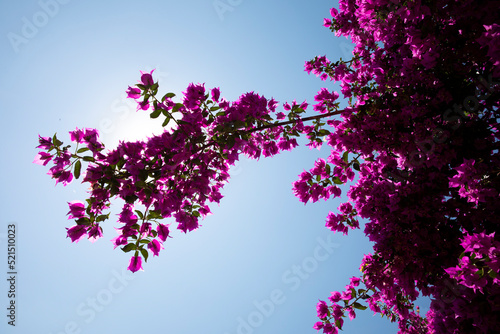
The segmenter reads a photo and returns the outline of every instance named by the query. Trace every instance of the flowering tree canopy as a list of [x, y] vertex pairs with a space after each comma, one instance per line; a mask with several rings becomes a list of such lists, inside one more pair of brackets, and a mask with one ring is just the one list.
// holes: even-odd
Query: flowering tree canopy
[[[500, 201], [499, 112], [500, 42], [499, 1], [340, 0], [339, 9], [333, 8], [323, 24], [338, 36], [350, 37], [355, 44], [352, 59], [332, 62], [322, 55], [306, 62], [305, 69], [326, 81], [341, 82], [341, 94], [349, 101], [347, 108], [339, 110], [338, 92], [323, 87], [316, 95], [313, 109], [318, 115], [304, 117], [308, 103], [285, 103], [279, 111], [277, 101], [249, 92], [232, 102], [223, 99], [218, 88], [207, 89], [203, 84], [189, 84], [178, 103], [173, 93], [158, 95], [159, 86], [152, 73], [142, 73], [140, 82], [127, 90], [128, 97], [137, 100], [138, 109], [162, 120], [165, 131], [144, 141], [121, 142], [116, 149], [106, 151], [95, 129], [76, 129], [70, 132], [70, 139], [76, 146], [73, 152], [56, 137], [39, 137], [39, 152], [34, 162], [45, 165], [53, 163], [48, 175], [65, 185], [75, 178], [90, 185], [89, 198], [84, 202], [69, 202], [69, 217], [77, 224], [67, 229], [67, 236], [76, 243], [85, 236], [93, 242], [102, 236], [101, 223], [110, 217], [107, 211], [113, 198], [121, 198], [124, 202], [119, 218], [118, 236], [112, 240], [114, 246], [133, 253], [128, 269], [134, 272], [140, 270], [150, 254], [158, 257], [169, 235], [171, 226], [164, 219], [175, 220], [177, 229], [187, 232], [198, 228], [200, 219], [210, 213], [210, 203], [220, 201], [222, 188], [229, 178], [229, 169], [242, 154], [250, 158], [269, 157], [297, 147], [297, 137], [305, 136], [311, 148], [327, 144], [332, 151], [328, 159], [318, 159], [309, 171], [304, 171], [293, 185], [294, 195], [304, 203], [341, 196], [340, 185], [359, 177], [347, 193], [348, 201], [326, 215], [326, 228], [345, 234], [360, 227], [358, 217], [367, 219], [364, 232], [374, 244], [373, 253], [362, 258], [359, 277], [352, 277], [343, 292], [336, 291], [316, 305], [319, 320], [313, 327], [326, 333], [336, 333], [344, 327], [343, 318], [355, 319], [357, 311], [367, 309], [398, 322], [400, 333], [495, 333], [500, 327], [500, 244], [499, 227]], [[413, 303], [420, 295], [432, 297], [431, 309], [423, 317]]]

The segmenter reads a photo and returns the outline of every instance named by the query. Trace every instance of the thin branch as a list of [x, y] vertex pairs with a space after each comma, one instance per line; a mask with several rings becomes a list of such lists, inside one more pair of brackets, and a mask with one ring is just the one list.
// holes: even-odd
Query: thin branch
[[318, 119], [335, 115], [338, 115], [346, 111], [345, 109], [341, 110], [324, 114], [302, 118], [297, 119], [283, 122], [270, 124], [256, 128], [246, 131], [244, 132], [250, 133], [258, 131], [269, 128], [286, 125], [298, 122], [299, 121], [303, 121], [301, 122], [308, 121]]

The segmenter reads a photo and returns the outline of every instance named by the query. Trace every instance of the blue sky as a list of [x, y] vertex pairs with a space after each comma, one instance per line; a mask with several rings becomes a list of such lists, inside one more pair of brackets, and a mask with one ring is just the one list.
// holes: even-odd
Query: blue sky
[[[350, 277], [359, 274], [359, 262], [372, 248], [360, 229], [346, 237], [333, 233], [324, 227], [326, 215], [346, 199], [303, 205], [292, 195], [291, 184], [303, 170], [311, 168], [317, 157], [326, 157], [329, 152], [326, 146], [319, 151], [302, 147], [275, 157], [258, 161], [241, 160], [232, 170], [232, 176], [219, 206], [212, 206], [213, 215], [206, 218], [199, 229], [186, 235], [175, 231], [158, 257], [150, 258], [143, 272], [132, 274], [125, 271], [130, 255], [114, 248], [109, 240], [115, 237], [117, 206], [104, 227], [104, 237], [93, 244], [85, 240], [73, 245], [66, 237], [68, 202], [86, 199], [85, 185], [74, 182], [67, 187], [57, 186], [46, 174], [47, 168], [32, 164], [38, 135], [49, 136], [56, 132], [62, 141], [69, 142], [68, 130], [85, 127], [98, 128], [107, 147], [112, 148], [121, 140], [138, 140], [162, 129], [147, 113], [136, 112], [133, 104], [125, 98], [127, 87], [136, 83], [142, 71], [154, 69], [162, 92], [181, 93], [190, 82], [205, 83], [206, 87], [220, 87], [222, 96], [231, 100], [248, 91], [254, 91], [282, 102], [295, 100], [313, 102], [314, 95], [322, 86], [335, 87], [303, 72], [304, 61], [325, 53], [330, 60], [349, 57], [350, 44], [343, 38], [337, 38], [321, 24], [336, 1], [191, 0], [187, 1], [82, 1], [77, 0], [5, 1], [0, 2], [0, 63], [1, 157], [2, 193], [0, 227], [0, 254], [3, 279], [0, 284], [1, 333], [126, 333], [149, 331], [222, 334], [315, 333], [317, 299], [326, 299], [331, 291], [342, 290]], [[16, 223], [17, 246], [16, 327], [7, 325], [7, 225]], [[344, 333], [396, 333], [396, 326], [366, 310], [353, 322], [346, 320]]]

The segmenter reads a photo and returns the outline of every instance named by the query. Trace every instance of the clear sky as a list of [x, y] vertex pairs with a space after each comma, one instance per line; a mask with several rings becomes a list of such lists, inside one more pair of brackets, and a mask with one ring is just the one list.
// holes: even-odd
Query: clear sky
[[[334, 87], [303, 71], [304, 61], [325, 53], [330, 60], [349, 57], [350, 44], [345, 38], [338, 38], [321, 24], [337, 1], [316, 0], [308, 1], [221, 0], [155, 1], [36, 0], [13, 1], [0, 0], [0, 89], [2, 182], [0, 228], [0, 297], [0, 333], [94, 333], [135, 333], [139, 332], [236, 334], [315, 333], [316, 303], [348, 284], [348, 278], [358, 274], [362, 256], [372, 250], [361, 229], [347, 236], [335, 234], [324, 227], [326, 215], [345, 199], [304, 205], [293, 196], [291, 184], [303, 170], [311, 168], [315, 159], [329, 154], [327, 146], [318, 151], [302, 146], [294, 151], [258, 161], [241, 160], [233, 169], [220, 206], [212, 206], [213, 215], [204, 220], [201, 228], [186, 235], [175, 230], [158, 257], [150, 258], [143, 271], [132, 274], [126, 270], [130, 256], [112, 245], [117, 207], [104, 227], [104, 237], [92, 245], [86, 238], [74, 245], [66, 237], [66, 229], [74, 224], [66, 218], [67, 202], [86, 199], [85, 185], [74, 182], [66, 187], [57, 185], [46, 174], [48, 168], [33, 164], [38, 134], [49, 137], [56, 132], [61, 140], [69, 142], [68, 130], [85, 127], [98, 128], [107, 147], [112, 148], [122, 139], [135, 140], [160, 131], [158, 123], [149, 119], [149, 113], [136, 113], [134, 105], [124, 97], [127, 87], [136, 83], [142, 71], [154, 69], [162, 92], [181, 93], [190, 82], [203, 83], [209, 88], [219, 86], [223, 97], [231, 100], [248, 91], [254, 91], [282, 102], [295, 100], [311, 102], [321, 86]], [[8, 325], [7, 225], [16, 223], [17, 248], [16, 261], [16, 328]], [[358, 312], [356, 321], [345, 320], [344, 333], [396, 333], [396, 325], [367, 311]]]

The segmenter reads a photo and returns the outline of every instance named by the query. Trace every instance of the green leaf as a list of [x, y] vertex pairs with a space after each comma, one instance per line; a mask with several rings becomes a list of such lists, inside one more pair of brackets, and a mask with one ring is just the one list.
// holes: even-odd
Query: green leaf
[[56, 146], [60, 146], [64, 143], [62, 142], [61, 141], [57, 139], [56, 132], [53, 136], [52, 141], [53, 145]]
[[340, 319], [338, 319], [335, 321], [335, 325], [338, 329], [342, 329], [342, 321], [341, 323]]
[[91, 162], [95, 162], [95, 161], [94, 157], [90, 156], [84, 156], [83, 159], [84, 161]]
[[170, 92], [166, 94], [162, 97], [162, 102], [164, 102], [166, 98], [172, 98], [176, 96], [174, 93]]
[[144, 194], [145, 194], [147, 199], [149, 200], [150, 197], [152, 193], [151, 189], [147, 188], [143, 189]]
[[340, 185], [344, 183], [340, 180], [340, 178], [336, 176], [332, 178], [332, 179], [334, 183]]
[[86, 226], [90, 225], [90, 219], [86, 217], [83, 217], [76, 220], [77, 225], [88, 225]]
[[234, 124], [234, 128], [236, 128], [236, 129], [245, 127], [246, 124], [244, 124], [246, 123], [240, 120], [238, 120], [233, 123]]
[[156, 219], [162, 218], [160, 213], [156, 211], [152, 210], [151, 209], [148, 213], [147, 218], [147, 220]]
[[166, 127], [168, 124], [171, 118], [169, 117], [171, 116], [167, 116], [165, 120], [162, 124], [162, 127]]
[[220, 107], [216, 106], [214, 106], [210, 108], [210, 111], [215, 111], [220, 109]]
[[116, 165], [118, 169], [122, 169], [125, 163], [125, 159], [124, 158], [120, 158], [120, 159]]
[[353, 167], [356, 171], [360, 171], [360, 167], [359, 163], [355, 162], [353, 163]]
[[137, 248], [136, 244], [132, 243], [130, 243], [120, 249], [125, 252], [129, 252], [133, 250], [136, 250]]
[[148, 256], [149, 255], [147, 250], [143, 248], [140, 248], [141, 253], [144, 258], [145, 262], [147, 262]]
[[80, 177], [81, 169], [81, 161], [79, 160], [77, 160], [74, 166], [74, 175], [75, 179], [78, 179]]
[[353, 307], [354, 305], [354, 308], [361, 310], [366, 310], [367, 308], [367, 307], [357, 302], [354, 302]]
[[347, 151], [343, 153], [342, 159], [346, 162], [348, 161], [348, 156], [349, 152]]
[[331, 172], [331, 166], [328, 164], [326, 164], [325, 169], [327, 174], [329, 175]]
[[493, 277], [493, 279], [497, 277], [497, 273], [493, 270], [491, 268], [488, 272], [488, 274], [492, 279]]
[[158, 109], [154, 110], [150, 115], [150, 118], [155, 119], [159, 117], [162, 112], [162, 109]]
[[109, 218], [109, 213], [107, 214], [99, 215], [96, 219], [97, 222], [101, 222]]
[[145, 244], [149, 244], [151, 242], [149, 241], [151, 240], [143, 239], [138, 242]]
[[234, 147], [235, 143], [235, 138], [234, 136], [230, 136], [230, 138], [229, 136], [226, 142], [227, 146], [227, 148], [231, 148]]
[[146, 188], [147, 186], [146, 182], [142, 181], [143, 180], [138, 180], [135, 184], [134, 183], [135, 187], [140, 188]]
[[184, 106], [182, 103], [176, 103], [174, 107], [172, 108], [172, 112], [176, 112]]
[[143, 213], [139, 210], [135, 210], [135, 211], [141, 220], [144, 218]]
[[78, 148], [77, 153], [83, 153], [90, 150], [88, 149], [90, 148], [84, 147], [79, 149]]

